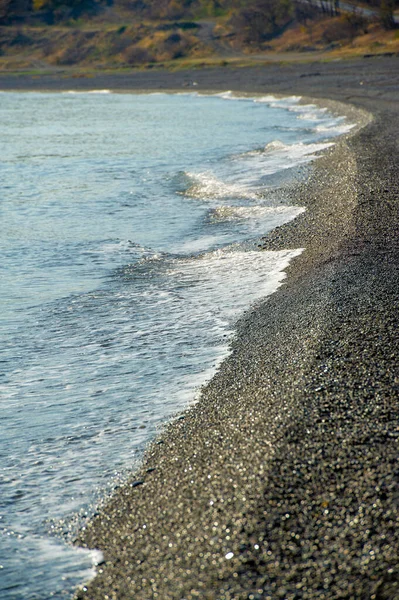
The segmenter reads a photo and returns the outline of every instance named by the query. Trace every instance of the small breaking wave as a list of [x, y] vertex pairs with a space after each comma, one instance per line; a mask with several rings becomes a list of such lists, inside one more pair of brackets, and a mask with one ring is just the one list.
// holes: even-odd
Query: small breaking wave
[[254, 98], [253, 97], [241, 95], [228, 90], [228, 91], [218, 93], [211, 95], [214, 97], [220, 98], [226, 100], [245, 101], [249, 101], [253, 102]]
[[302, 112], [298, 115], [298, 119], [303, 120], [316, 121], [320, 121], [325, 120], [325, 116], [321, 109], [317, 110], [317, 111], [313, 110]]
[[221, 206], [210, 210], [209, 217], [210, 222], [230, 221], [248, 219], [262, 219], [278, 215], [289, 220], [300, 214], [306, 210], [302, 207], [284, 206], [273, 207], [267, 206]]
[[104, 95], [113, 93], [112, 90], [106, 89], [98, 90], [95, 89], [91, 90], [84, 90], [86, 91], [78, 90], [67, 90], [62, 92], [62, 94], [76, 95], [95, 94]]
[[288, 146], [279, 140], [273, 140], [266, 145], [263, 151], [266, 152], [278, 151], [286, 149]]
[[312, 158], [317, 153], [334, 145], [333, 142], [307, 143], [300, 142], [295, 144], [285, 144], [278, 140], [273, 140], [265, 146], [262, 152], [263, 154], [272, 153], [277, 153], [286, 155], [289, 159], [301, 158], [312, 155]]
[[303, 252], [303, 248], [293, 250], [271, 251], [246, 251], [238, 249], [233, 245], [185, 259], [176, 259], [171, 266], [170, 277], [177, 278], [181, 283], [195, 281], [195, 287], [194, 294], [190, 293], [196, 304], [199, 315], [207, 311], [214, 313], [216, 307], [218, 324], [222, 325], [220, 333], [225, 332], [239, 316], [253, 304], [274, 292], [279, 288], [286, 276], [285, 270], [292, 260]]
[[196, 173], [185, 173], [185, 175], [188, 179], [192, 181], [192, 185], [184, 192], [186, 196], [204, 199], [237, 198], [255, 199], [259, 198], [259, 193], [255, 190], [246, 188], [245, 186], [235, 183], [227, 183], [222, 181], [212, 174], [208, 172], [195, 174]]
[[315, 132], [321, 133], [325, 133], [329, 135], [329, 136], [334, 135], [334, 136], [339, 135], [343, 135], [347, 133], [352, 130], [355, 126], [354, 124], [346, 123], [341, 124], [323, 125], [319, 125], [313, 128]]
[[[233, 159], [244, 159], [253, 156], [263, 156], [267, 159], [267, 155], [276, 154], [274, 155], [284, 156], [289, 159], [301, 158], [305, 156], [313, 155], [333, 145], [333, 142], [305, 143], [301, 142], [293, 144], [286, 144], [278, 140], [273, 140], [264, 146], [264, 147], [253, 150], [234, 156]], [[281, 169], [293, 166], [292, 162], [286, 165], [281, 164]]]
[[254, 102], [267, 104], [272, 108], [282, 108], [298, 115], [297, 118], [303, 121], [308, 121], [319, 124], [312, 128], [312, 131], [319, 133], [325, 133], [331, 136], [338, 136], [349, 132], [354, 126], [354, 124], [346, 123], [346, 118], [343, 116], [335, 116], [330, 113], [326, 107], [320, 107], [314, 104], [301, 104], [302, 96], [293, 96], [282, 98], [277, 98], [271, 95], [267, 95], [259, 98], [255, 98]]
[[254, 98], [255, 103], [264, 103], [268, 104], [273, 107], [289, 107], [297, 104], [301, 101], [302, 97], [300, 96], [294, 96], [294, 95], [281, 98], [269, 94], [264, 96]]
[[272, 174], [286, 169], [295, 167], [309, 162], [317, 158], [318, 153], [334, 145], [334, 142], [305, 143], [301, 142], [293, 144], [285, 144], [279, 140], [273, 140], [267, 144], [264, 148], [253, 150], [232, 158], [240, 161], [257, 160], [257, 166], [262, 175]]
[[220, 168], [221, 172], [220, 176], [210, 171], [200, 173], [184, 172], [184, 177], [188, 185], [183, 194], [189, 197], [205, 200], [232, 199], [258, 200], [265, 196], [265, 185], [264, 178], [270, 175], [308, 163], [317, 158], [318, 153], [332, 146], [334, 142], [305, 143], [285, 144], [279, 140], [273, 140], [264, 147], [239, 154], [231, 156], [226, 164]]

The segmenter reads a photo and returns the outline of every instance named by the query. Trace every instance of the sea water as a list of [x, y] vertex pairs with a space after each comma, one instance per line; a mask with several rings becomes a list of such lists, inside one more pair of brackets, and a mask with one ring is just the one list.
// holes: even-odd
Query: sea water
[[250, 307], [276, 290], [284, 278], [284, 269], [300, 251], [261, 252], [258, 247], [260, 236], [297, 216], [304, 209], [288, 204], [283, 191], [299, 168], [332, 144], [332, 139], [350, 126], [322, 109], [301, 103], [299, 97], [237, 97], [233, 95], [72, 93], [0, 93], [0, 195], [1, 301], [0, 392], [1, 423], [0, 444], [1, 491], [0, 502], [0, 596], [3, 600], [69, 598], [75, 586], [88, 579], [99, 555], [70, 547], [59, 536], [60, 530], [68, 540], [76, 514], [83, 514], [136, 466], [145, 446], [162, 424], [195, 400], [200, 385], [210, 378], [227, 353], [236, 320]]

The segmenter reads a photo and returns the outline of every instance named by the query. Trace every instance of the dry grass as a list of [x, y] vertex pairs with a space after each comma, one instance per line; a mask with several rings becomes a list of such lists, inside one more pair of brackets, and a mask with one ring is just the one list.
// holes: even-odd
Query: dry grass
[[23, 69], [44, 66], [54, 67], [87, 66], [104, 67], [108, 66], [141, 65], [148, 63], [170, 61], [186, 56], [208, 56], [210, 52], [192, 33], [175, 28], [167, 31], [159, 31], [156, 27], [141, 24], [137, 26], [116, 26], [97, 29], [92, 28], [60, 27], [0, 27], [0, 46], [2, 50], [0, 57], [0, 69]]
[[269, 43], [270, 50], [278, 53], [295, 51], [306, 52], [321, 50], [328, 52], [332, 56], [353, 56], [371, 53], [399, 52], [399, 31], [386, 31], [378, 23], [360, 23], [356, 26], [351, 23], [346, 16], [332, 18], [325, 18], [310, 22], [306, 25], [297, 25], [291, 28], [278, 38]]
[[[196, 28], [186, 30], [171, 23], [165, 29], [165, 23], [143, 22], [135, 24], [124, 22], [124, 15], [118, 15], [118, 19], [102, 22], [98, 20], [67, 27], [0, 27], [0, 70], [14, 71], [31, 69], [96, 68], [143, 67], [149, 64], [161, 64], [171, 68], [185, 68], [208, 65], [246, 65], [254, 62], [276, 60], [309, 60], [320, 57], [321, 52], [325, 58], [344, 57], [383, 53], [399, 53], [399, 31], [386, 32], [376, 23], [368, 23], [345, 16], [311, 21], [306, 25], [295, 25], [286, 30], [283, 35], [257, 48], [240, 47], [236, 38], [228, 29], [224, 23], [219, 22], [213, 33], [221, 36], [217, 45], [213, 46], [205, 40], [198, 37]], [[228, 52], [220, 53], [221, 43], [233, 50], [230, 56]]]

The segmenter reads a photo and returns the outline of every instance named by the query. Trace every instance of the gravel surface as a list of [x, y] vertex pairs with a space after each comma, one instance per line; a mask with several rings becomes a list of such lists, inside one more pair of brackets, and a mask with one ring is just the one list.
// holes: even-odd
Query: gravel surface
[[[398, 317], [399, 313], [399, 185], [398, 156], [399, 58], [385, 57], [321, 64], [268, 66], [249, 69], [218, 69], [179, 73], [145, 72], [117, 78], [111, 75], [78, 82], [80, 86], [124, 89], [176, 89], [197, 82], [196, 88], [304, 94], [317, 98], [333, 98], [372, 112], [374, 119], [369, 123], [364, 113], [356, 113], [364, 127], [340, 141], [315, 163], [306, 180], [286, 192], [308, 210], [293, 222], [274, 231], [263, 240], [264, 248], [306, 248], [290, 265], [286, 282], [277, 292], [241, 319], [231, 355], [204, 390], [198, 404], [169, 426], [160, 438], [149, 448], [141, 470], [113, 496], [79, 535], [78, 544], [102, 549], [106, 558], [93, 582], [76, 596], [87, 599], [223, 599], [399, 599], [398, 461], [399, 421]], [[57, 89], [56, 80], [41, 80], [41, 87]], [[7, 89], [7, 77], [0, 77], [0, 88]], [[18, 84], [30, 88], [27, 77]]]

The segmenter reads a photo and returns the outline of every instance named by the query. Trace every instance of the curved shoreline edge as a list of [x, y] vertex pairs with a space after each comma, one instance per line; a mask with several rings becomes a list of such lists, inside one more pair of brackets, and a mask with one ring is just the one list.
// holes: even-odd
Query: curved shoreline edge
[[[290, 267], [284, 285], [256, 309], [242, 317], [231, 355], [204, 390], [199, 402], [165, 430], [164, 434], [149, 448], [140, 472], [115, 494], [79, 536], [79, 545], [103, 550], [106, 562], [99, 566], [96, 578], [77, 594], [76, 598], [143, 599], [322, 599], [349, 598], [389, 600], [399, 599], [398, 460], [399, 421], [398, 328], [399, 302], [399, 59], [384, 59], [245, 69], [217, 69], [186, 73], [143, 73], [123, 89], [176, 89], [196, 81], [196, 90], [226, 90], [304, 95], [311, 98], [328, 97], [371, 112], [374, 118], [368, 125], [341, 139], [315, 163], [308, 179], [291, 192], [308, 210], [291, 222], [271, 232], [262, 242], [266, 249], [306, 248]], [[111, 80], [104, 76], [96, 82], [98, 89], [113, 88]]]

